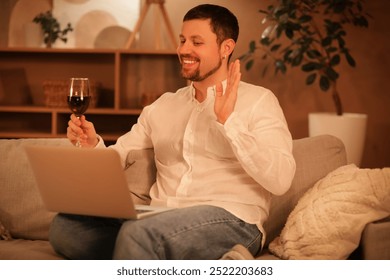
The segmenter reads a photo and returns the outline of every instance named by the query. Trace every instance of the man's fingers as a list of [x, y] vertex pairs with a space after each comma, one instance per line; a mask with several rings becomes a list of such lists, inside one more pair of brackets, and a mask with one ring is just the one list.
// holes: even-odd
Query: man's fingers
[[83, 131], [81, 127], [80, 126], [81, 124], [79, 120], [73, 121], [75, 120], [70, 120], [68, 123], [68, 128], [70, 128], [73, 133], [78, 134], [83, 133]]
[[230, 64], [229, 68], [228, 77], [228, 84], [226, 84], [230, 87], [237, 85], [238, 85], [239, 82], [241, 77], [240, 66], [240, 62], [238, 59], [236, 60]]
[[221, 82], [217, 84], [216, 87], [216, 94], [219, 98], [220, 97], [223, 95], [223, 87]]

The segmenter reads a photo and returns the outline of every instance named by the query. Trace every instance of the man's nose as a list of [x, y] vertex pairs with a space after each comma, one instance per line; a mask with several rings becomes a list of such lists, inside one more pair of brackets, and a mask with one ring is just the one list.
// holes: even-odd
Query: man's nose
[[190, 53], [190, 44], [186, 42], [182, 43], [180, 43], [177, 49], [177, 52], [180, 54], [186, 54]]

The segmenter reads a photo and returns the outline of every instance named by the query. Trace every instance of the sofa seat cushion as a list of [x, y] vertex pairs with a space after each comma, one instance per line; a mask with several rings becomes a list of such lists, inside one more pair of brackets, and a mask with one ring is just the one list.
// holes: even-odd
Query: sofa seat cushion
[[279, 237], [272, 241], [269, 246], [270, 251], [283, 259], [346, 259], [358, 247], [362, 233], [366, 225], [389, 216], [390, 212], [390, 168], [376, 169], [360, 169], [352, 164], [338, 168], [316, 183], [300, 200], [289, 216], [286, 224]]
[[55, 253], [50, 244], [49, 241], [39, 240], [27, 240], [17, 239], [15, 240], [6, 241], [4, 240], [0, 240], [0, 259], [5, 260], [58, 260], [62, 258]]
[[25, 145], [54, 145], [58, 146], [71, 145], [67, 139], [45, 139], [42, 138], [38, 139], [1, 140], [0, 151], [1, 156], [0, 167], [0, 221], [9, 232], [13, 238], [36, 239], [47, 240], [49, 227], [52, 218], [54, 214], [46, 210], [41, 200], [32, 171], [29, 164], [24, 148]]

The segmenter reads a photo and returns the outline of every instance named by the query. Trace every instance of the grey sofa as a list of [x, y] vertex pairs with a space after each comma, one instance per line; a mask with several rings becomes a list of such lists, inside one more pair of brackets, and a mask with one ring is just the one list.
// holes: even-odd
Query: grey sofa
[[[62, 259], [52, 249], [48, 241], [49, 224], [55, 213], [47, 212], [42, 203], [29, 165], [23, 147], [25, 145], [70, 145], [67, 139], [15, 139], [11, 140], [1, 139], [0, 144], [0, 239], [0, 259]], [[267, 240], [264, 250], [255, 258], [262, 259], [279, 259], [268, 251], [268, 244], [279, 235], [284, 226], [289, 215], [303, 194], [319, 180], [334, 170], [346, 164], [345, 150], [341, 141], [331, 136], [317, 136], [317, 137], [294, 140], [293, 150], [297, 165], [297, 171], [291, 189], [284, 195], [273, 199], [270, 216], [265, 226], [267, 233]], [[361, 235], [360, 246], [348, 257], [360, 259], [390, 259], [390, 220], [386, 218], [379, 221], [373, 221], [366, 225]], [[153, 159], [153, 151], [132, 151], [128, 157], [128, 161], [135, 163], [126, 172], [130, 189], [137, 194], [132, 196], [137, 203], [149, 203], [147, 188], [154, 182], [155, 170]]]

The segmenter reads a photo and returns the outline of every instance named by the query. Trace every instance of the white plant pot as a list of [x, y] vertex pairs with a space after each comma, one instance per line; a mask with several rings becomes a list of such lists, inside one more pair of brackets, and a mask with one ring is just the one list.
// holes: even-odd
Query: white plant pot
[[361, 160], [364, 148], [366, 131], [367, 115], [363, 114], [344, 113], [341, 117], [334, 113], [309, 113], [309, 136], [315, 136], [325, 134], [327, 134], [335, 136], [342, 140], [346, 149], [348, 165], [352, 163], [359, 167], [361, 163]]

